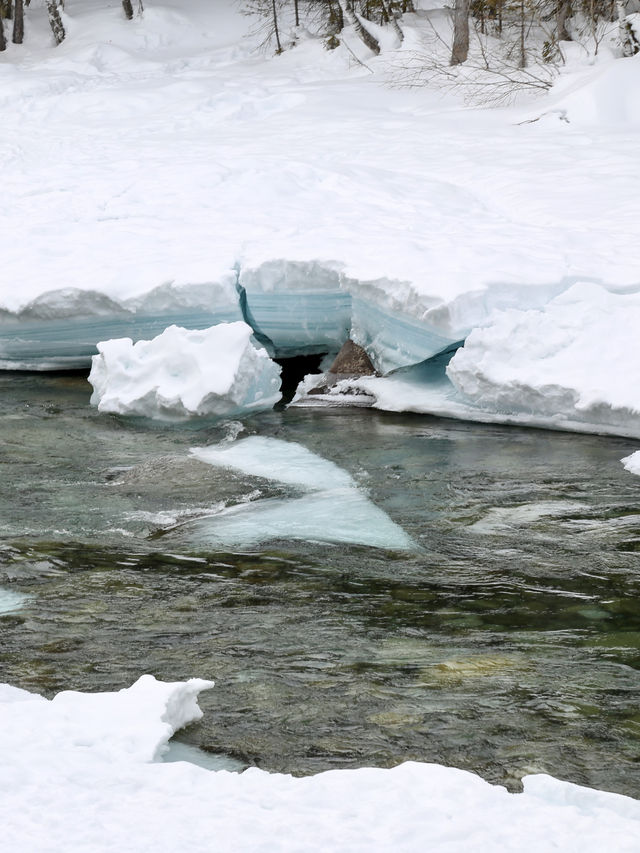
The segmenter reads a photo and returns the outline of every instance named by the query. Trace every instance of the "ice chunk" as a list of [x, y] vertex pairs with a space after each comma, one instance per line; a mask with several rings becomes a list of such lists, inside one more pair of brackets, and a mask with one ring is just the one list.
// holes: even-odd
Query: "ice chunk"
[[230, 468], [303, 489], [310, 493], [298, 498], [260, 500], [232, 507], [185, 525], [190, 536], [202, 543], [230, 546], [253, 544], [270, 539], [293, 539], [363, 544], [373, 547], [396, 549], [410, 549], [415, 547], [413, 540], [360, 490], [349, 474], [334, 463], [326, 460], [299, 444], [261, 436], [253, 436], [231, 444], [191, 449], [196, 458], [213, 465]]
[[632, 454], [622, 459], [621, 461], [623, 465], [626, 470], [633, 474], [640, 475], [640, 451], [637, 451]]
[[280, 398], [280, 367], [271, 360], [263, 349], [253, 345], [251, 328], [243, 322], [218, 325], [202, 331], [189, 331], [173, 325], [152, 340], [133, 343], [130, 338], [99, 342], [99, 355], [94, 357], [89, 380], [95, 388], [90, 402], [104, 412], [178, 420], [196, 416], [232, 416], [271, 408]]
[[584, 510], [585, 504], [573, 501], [558, 500], [554, 501], [539, 501], [511, 507], [494, 507], [482, 518], [468, 526], [467, 530], [482, 534], [513, 533], [513, 528], [534, 523], [540, 519], [579, 512]]
[[200, 461], [220, 467], [227, 467], [252, 475], [261, 477], [308, 490], [328, 490], [342, 488], [356, 488], [356, 484], [347, 472], [334, 463], [321, 457], [300, 444], [262, 436], [252, 436], [232, 443], [192, 448], [190, 453]]
[[377, 507], [363, 494], [354, 489], [318, 492], [296, 499], [281, 500], [277, 499], [256, 501], [226, 509], [217, 515], [198, 520], [188, 525], [191, 539], [201, 545], [226, 547], [254, 545], [272, 539], [296, 540], [359, 544], [377, 548], [404, 550], [415, 548], [415, 543], [386, 513]]
[[19, 610], [25, 604], [29, 597], [22, 593], [13, 590], [0, 587], [0, 614], [9, 613]]

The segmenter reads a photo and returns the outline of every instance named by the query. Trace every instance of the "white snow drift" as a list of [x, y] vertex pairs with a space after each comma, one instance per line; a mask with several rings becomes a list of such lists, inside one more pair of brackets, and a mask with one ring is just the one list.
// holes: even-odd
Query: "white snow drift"
[[270, 359], [265, 350], [252, 343], [252, 329], [243, 322], [223, 323], [203, 331], [189, 331], [172, 325], [151, 341], [134, 342], [129, 338], [98, 342], [99, 355], [94, 356], [89, 380], [95, 389], [90, 401], [102, 412], [170, 419], [182, 419], [194, 416], [232, 416], [271, 408], [280, 398], [280, 367]]
[[48, 853], [89, 851], [93, 853], [154, 851], [170, 853], [187, 848], [192, 851], [299, 851], [306, 850], [357, 851], [475, 851], [479, 853], [516, 853], [558, 850], [585, 853], [635, 853], [640, 832], [640, 803], [627, 797], [591, 790], [542, 775], [525, 777], [523, 794], [509, 794], [503, 787], [490, 785], [471, 773], [432, 764], [407, 763], [392, 769], [335, 770], [302, 779], [250, 769], [242, 773], [207, 770], [185, 762], [155, 763], [175, 730], [201, 717], [196, 695], [214, 685], [196, 678], [183, 683], [163, 683], [146, 674], [131, 687], [116, 693], [59, 693], [52, 701], [7, 685], [0, 685], [0, 821], [3, 846], [8, 850]]
[[291, 539], [360, 544], [381, 548], [406, 550], [416, 547], [411, 537], [384, 512], [373, 503], [345, 470], [296, 443], [260, 436], [253, 436], [232, 443], [191, 449], [192, 455], [203, 462], [261, 477], [301, 489], [302, 495], [281, 499], [262, 499], [238, 505], [188, 523], [185, 528], [194, 541], [227, 546], [250, 545], [271, 539]]

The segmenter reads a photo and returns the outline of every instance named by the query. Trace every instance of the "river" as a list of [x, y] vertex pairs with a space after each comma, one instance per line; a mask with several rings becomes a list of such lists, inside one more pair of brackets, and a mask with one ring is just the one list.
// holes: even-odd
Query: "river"
[[[569, 781], [640, 797], [640, 479], [625, 472], [618, 460], [638, 448], [630, 440], [483, 425], [355, 409], [283, 409], [233, 423], [176, 427], [101, 415], [89, 406], [90, 386], [82, 375], [0, 375], [0, 602], [8, 602], [0, 616], [0, 680], [50, 696], [63, 689], [112, 690], [127, 686], [145, 671], [170, 681], [196, 676], [215, 679], [216, 688], [200, 697], [205, 719], [178, 735], [182, 742], [245, 765], [301, 774], [339, 767], [388, 766], [410, 759], [463, 767], [517, 791], [523, 774], [543, 771]], [[237, 433], [297, 442], [347, 471], [366, 495], [411, 537], [416, 546], [403, 551], [287, 538], [244, 547], [217, 548], [190, 537], [190, 521], [257, 498], [287, 499], [289, 487], [246, 474], [214, 468], [189, 457], [189, 448], [228, 440]]]

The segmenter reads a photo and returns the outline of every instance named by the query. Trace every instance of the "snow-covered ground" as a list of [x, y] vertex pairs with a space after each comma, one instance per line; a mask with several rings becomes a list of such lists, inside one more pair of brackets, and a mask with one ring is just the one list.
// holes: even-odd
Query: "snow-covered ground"
[[405, 763], [395, 768], [330, 771], [302, 779], [250, 769], [242, 773], [207, 770], [186, 762], [157, 763], [174, 731], [201, 716], [196, 695], [214, 684], [196, 678], [183, 683], [162, 683], [147, 675], [119, 693], [59, 693], [53, 700], [0, 684], [0, 817], [3, 849], [33, 853], [72, 851], [192, 851], [422, 851], [426, 850], [513, 853], [553, 851], [588, 853], [636, 851], [640, 828], [640, 803], [624, 796], [590, 790], [540, 774], [524, 778], [524, 793], [514, 795], [467, 772], [431, 764]]
[[[595, 63], [580, 49], [566, 46], [567, 66], [549, 95], [502, 109], [469, 108], [462, 91], [403, 87], [402, 67], [428, 48], [432, 22], [447, 21], [441, 12], [405, 16], [405, 45], [370, 58], [347, 30], [344, 46], [328, 52], [319, 38], [305, 38], [281, 55], [256, 51], [255, 22], [232, 5], [166, 0], [128, 23], [119, 7], [94, 0], [69, 0], [63, 13], [68, 38], [54, 50], [42, 8], [29, 10], [26, 43], [0, 54], [3, 258], [0, 285], [0, 362], [6, 367], [61, 367], [87, 363], [97, 341], [113, 337], [151, 338], [172, 323], [201, 329], [221, 320], [250, 319], [279, 354], [337, 349], [348, 333], [366, 346], [382, 372], [421, 361], [496, 320], [496, 310], [539, 311], [570, 288], [576, 299], [572, 329], [584, 318], [591, 352], [601, 357], [602, 392], [595, 403], [604, 414], [591, 428], [640, 436], [640, 404], [629, 390], [620, 427], [617, 400], [620, 346], [611, 350], [610, 324], [600, 325], [600, 307], [608, 293], [635, 294], [640, 288], [636, 252], [640, 172], [638, 157], [640, 58], [614, 59], [605, 42]], [[552, 367], [521, 324], [513, 330], [510, 390], [523, 389], [510, 410], [494, 406], [503, 389], [456, 399], [447, 412], [458, 417], [461, 403], [504, 420], [531, 403]], [[592, 388], [588, 368], [576, 364], [563, 395], [547, 396], [536, 414], [542, 423], [582, 428], [572, 406]], [[481, 366], [475, 363], [470, 340], [464, 383], [458, 370], [458, 391], [486, 385], [490, 361], [504, 356], [484, 347]], [[631, 313], [620, 312], [621, 338], [632, 344], [638, 301], [630, 297]], [[549, 311], [544, 332], [557, 339], [565, 326]]]
[[[251, 24], [230, 2], [162, 0], [128, 23], [118, 2], [67, 0], [63, 16], [68, 38], [54, 50], [42, 6], [29, 8], [25, 44], [0, 54], [1, 159], [0, 368], [50, 368], [87, 365], [98, 341], [125, 337], [150, 340], [173, 324], [203, 330], [222, 322], [246, 320], [272, 355], [337, 350], [348, 334], [367, 348], [381, 373], [415, 365], [466, 338], [445, 374], [444, 362], [358, 383], [378, 406], [477, 419], [595, 430], [640, 437], [639, 353], [640, 271], [636, 255], [640, 198], [640, 57], [615, 61], [603, 46], [598, 63], [568, 51], [570, 65], [547, 97], [493, 110], [468, 107], [461, 92], [402, 87], [402, 64], [428, 31], [426, 13], [405, 19], [406, 47], [367, 57], [356, 40], [332, 52], [311, 37], [279, 56], [257, 52]], [[212, 773], [189, 764], [152, 764], [175, 729], [198, 716], [195, 696], [208, 682], [162, 685], [147, 676], [125, 692], [95, 696], [64, 693], [51, 702], [4, 685], [0, 690], [0, 816], [3, 843], [9, 850], [311, 850], [637, 851], [640, 832], [639, 803], [541, 776], [527, 777], [523, 794], [513, 795], [460, 770], [408, 763], [392, 770], [336, 771], [300, 780], [260, 772]], [[351, 512], [369, 512], [381, 535], [409, 548], [405, 534], [377, 511], [350, 481], [339, 495]], [[129, 396], [158, 404], [156, 379], [168, 371], [162, 359]], [[337, 491], [315, 489], [301, 496], [305, 517], [337, 502]], [[171, 408], [195, 411], [208, 390], [203, 381], [183, 404], [184, 388], [172, 386]], [[283, 525], [294, 502], [248, 522]], [[213, 464], [237, 465], [229, 450], [198, 451]], [[0, 589], [0, 610], [15, 610], [22, 602]], [[179, 382], [194, 373], [190, 367], [169, 377]], [[637, 452], [624, 463], [638, 474]]]

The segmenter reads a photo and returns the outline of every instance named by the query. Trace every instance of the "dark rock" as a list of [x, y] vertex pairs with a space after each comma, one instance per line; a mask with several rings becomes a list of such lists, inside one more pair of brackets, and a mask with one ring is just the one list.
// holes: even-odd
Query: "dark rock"
[[376, 371], [369, 357], [364, 349], [349, 339], [348, 339], [342, 347], [333, 363], [329, 369], [329, 374], [338, 375], [342, 378], [375, 375]]

